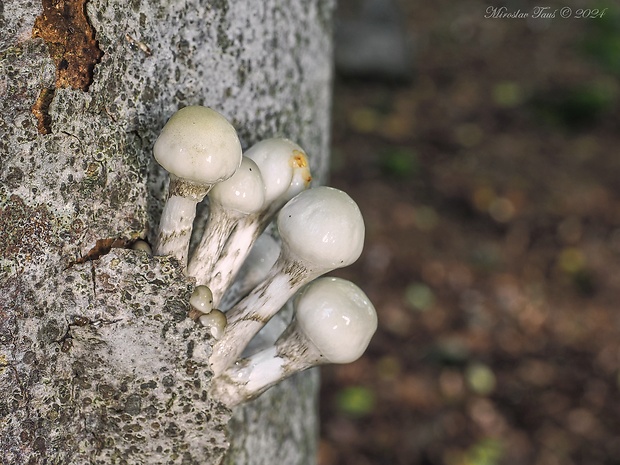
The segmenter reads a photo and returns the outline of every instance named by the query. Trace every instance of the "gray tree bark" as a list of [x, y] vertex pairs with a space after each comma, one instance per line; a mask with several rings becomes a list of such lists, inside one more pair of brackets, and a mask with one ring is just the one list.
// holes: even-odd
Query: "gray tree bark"
[[152, 238], [162, 206], [167, 178], [150, 155], [154, 140], [169, 116], [180, 107], [195, 104], [210, 106], [227, 116], [237, 129], [244, 147], [272, 135], [290, 137], [307, 150], [316, 183], [324, 181], [328, 162], [332, 0], [88, 0], [2, 0], [0, 6], [0, 464], [260, 464], [313, 464], [317, 437], [316, 406], [317, 374], [310, 372], [289, 380], [250, 404], [232, 413], [206, 394], [211, 380], [208, 359], [211, 350], [206, 332], [187, 318], [188, 302], [195, 283], [185, 277], [175, 260], [126, 249], [138, 237]]

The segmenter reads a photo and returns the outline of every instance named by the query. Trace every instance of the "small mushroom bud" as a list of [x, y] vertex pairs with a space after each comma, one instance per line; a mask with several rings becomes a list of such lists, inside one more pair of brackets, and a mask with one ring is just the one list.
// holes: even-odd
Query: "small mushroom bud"
[[174, 255], [182, 265], [186, 266], [191, 231], [196, 212], [196, 204], [201, 201], [213, 185], [231, 177], [241, 163], [241, 146], [235, 130], [223, 116], [210, 108], [199, 106], [190, 106], [177, 111], [165, 125], [153, 148], [154, 155], [159, 164], [170, 173], [170, 180], [168, 198], [163, 209], [154, 249], [156, 255]]
[[377, 317], [374, 307], [364, 292], [351, 282], [338, 278], [320, 278], [305, 287], [296, 300], [294, 320], [272, 347], [239, 361], [216, 378], [211, 387], [213, 396], [231, 407], [256, 397], [273, 385], [295, 373], [317, 365], [329, 363], [349, 363], [359, 358], [367, 347], [377, 327]]
[[195, 288], [190, 298], [190, 306], [194, 309], [203, 314], [208, 314], [213, 308], [213, 296], [210, 288], [204, 285], [199, 285], [195, 287]]
[[230, 286], [250, 251], [253, 244], [269, 223], [280, 208], [293, 197], [310, 186], [311, 178], [307, 158], [301, 147], [287, 139], [274, 138], [262, 141], [249, 148], [245, 155], [258, 165], [264, 185], [264, 202], [260, 210], [239, 219], [234, 229], [228, 238], [224, 248], [216, 259], [213, 268], [198, 281], [209, 284], [213, 291], [215, 304], [218, 305], [224, 293]]
[[211, 290], [207, 286], [199, 285], [194, 290], [190, 299], [190, 306], [189, 317], [203, 326], [208, 328], [211, 335], [214, 339], [218, 339], [221, 335], [227, 323], [226, 316], [220, 310], [213, 308], [213, 298]]
[[224, 277], [214, 269], [232, 231], [235, 231], [240, 221], [249, 215], [257, 212], [263, 207], [265, 190], [260, 171], [255, 162], [246, 157], [242, 157], [241, 165], [232, 177], [215, 185], [209, 193], [209, 217], [208, 222], [199, 244], [193, 254], [188, 266], [188, 275], [195, 277], [198, 284], [208, 284], [213, 293], [216, 306], [225, 291], [222, 287], [222, 283], [227, 276]]
[[228, 312], [228, 326], [222, 337], [214, 347], [211, 359], [213, 371], [217, 375], [237, 359], [249, 341], [298, 289], [315, 278], [332, 270], [351, 264], [361, 255], [364, 239], [364, 225], [362, 216], [357, 205], [345, 192], [329, 187], [317, 187], [300, 193], [285, 205], [278, 215], [277, 224], [282, 243], [280, 256], [263, 282]]
[[203, 326], [208, 328], [210, 333], [212, 337], [216, 340], [220, 338], [227, 324], [227, 320], [225, 314], [221, 311], [217, 309], [213, 309], [209, 314], [202, 315], [198, 318], [198, 322]]
[[238, 273], [234, 281], [223, 297], [220, 307], [225, 310], [230, 308], [249, 292], [265, 278], [276, 261], [280, 253], [280, 244], [269, 233], [265, 232], [259, 236]]
[[152, 255], [152, 250], [150, 246], [146, 241], [139, 239], [134, 242], [131, 247], [134, 250], [144, 252], [148, 255]]

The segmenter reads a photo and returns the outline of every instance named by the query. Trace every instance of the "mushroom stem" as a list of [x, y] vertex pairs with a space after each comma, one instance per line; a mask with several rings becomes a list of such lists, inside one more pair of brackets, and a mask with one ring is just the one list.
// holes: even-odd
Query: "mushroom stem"
[[298, 296], [295, 303], [295, 318], [276, 342], [274, 346], [239, 361], [215, 378], [211, 387], [212, 394], [230, 407], [254, 398], [276, 383], [293, 374], [313, 366], [328, 363], [349, 363], [359, 358], [365, 350], [377, 327], [377, 317], [374, 307], [362, 290], [352, 283], [341, 278], [320, 278], [308, 285]]
[[227, 290], [220, 304], [220, 308], [224, 310], [229, 309], [252, 290], [256, 286], [264, 280], [277, 260], [280, 253], [280, 245], [269, 233], [263, 233], [257, 239], [251, 249], [249, 254], [240, 269], [235, 279], [232, 284]]
[[216, 268], [232, 232], [245, 224], [245, 218], [263, 209], [265, 189], [260, 170], [254, 161], [246, 157], [242, 157], [242, 164], [232, 177], [214, 186], [209, 196], [210, 200], [210, 212], [209, 219], [200, 242], [193, 254], [188, 266], [188, 274], [195, 277], [199, 284], [207, 284], [212, 289], [215, 304], [217, 306], [229, 282], [228, 274], [233, 271]]
[[234, 224], [227, 225], [229, 234], [219, 252], [204, 262], [212, 264], [208, 269], [205, 265], [200, 266], [202, 272], [196, 271], [198, 281], [206, 283], [213, 289], [214, 300], [217, 306], [228, 289], [245, 260], [254, 243], [265, 228], [268, 222], [262, 222], [259, 214], [251, 214], [238, 219]]
[[[211, 386], [211, 395], [225, 404], [230, 408], [257, 397], [269, 388], [291, 375], [322, 363], [321, 354], [292, 324], [276, 343], [275, 347], [268, 348], [249, 357], [238, 361], [214, 380]], [[297, 356], [300, 347], [306, 347], [305, 356], [301, 358]]]
[[282, 307], [296, 291], [309, 281], [323, 274], [327, 270], [310, 270], [297, 262], [288, 259], [287, 253], [284, 248], [278, 259], [263, 282], [233, 308], [227, 312], [228, 325], [222, 336], [214, 346], [211, 358], [212, 369], [215, 375], [219, 374], [235, 360], [239, 357], [248, 343], [260, 330]]
[[220, 204], [212, 201], [209, 206], [209, 215], [208, 222], [200, 242], [193, 254], [188, 266], [188, 275], [195, 277], [197, 283], [207, 285], [212, 289], [215, 305], [218, 305], [222, 295], [221, 284], [222, 279], [221, 274], [212, 272], [220, 258], [221, 253], [229, 239], [230, 233], [243, 223], [246, 215], [228, 211]]
[[169, 196], [164, 206], [161, 217], [158, 232], [153, 249], [154, 255], [172, 255], [179, 261], [182, 266], [186, 267], [190, 239], [196, 212], [196, 204], [204, 198], [211, 186], [205, 186], [193, 185], [172, 175], [170, 175]]

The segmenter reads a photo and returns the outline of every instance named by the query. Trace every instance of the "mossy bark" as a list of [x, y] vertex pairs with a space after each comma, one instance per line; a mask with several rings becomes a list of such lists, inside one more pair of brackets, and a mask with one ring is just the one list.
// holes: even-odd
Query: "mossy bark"
[[266, 137], [287, 136], [306, 148], [317, 184], [325, 179], [328, 149], [332, 0], [184, 0], [151, 2], [144, 0], [7, 0], [0, 2], [0, 391], [0, 464], [211, 464], [314, 463], [316, 440], [316, 373], [297, 376], [232, 414], [206, 394], [211, 378], [208, 362], [211, 346], [207, 334], [186, 317], [194, 282], [184, 276], [175, 260], [124, 249], [139, 237], [152, 239], [166, 187], [166, 174], [152, 161], [151, 150], [159, 129], [177, 108], [201, 103], [224, 113], [238, 130], [244, 147]]

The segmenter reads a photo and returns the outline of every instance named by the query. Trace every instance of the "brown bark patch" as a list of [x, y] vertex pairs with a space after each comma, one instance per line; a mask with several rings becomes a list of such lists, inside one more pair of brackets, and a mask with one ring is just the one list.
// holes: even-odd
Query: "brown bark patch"
[[41, 91], [37, 100], [32, 108], [32, 112], [37, 120], [37, 126], [39, 134], [47, 134], [51, 133], [51, 117], [49, 114], [49, 107], [52, 101], [55, 91], [53, 88], [43, 88]]
[[41, 38], [46, 42], [57, 69], [56, 80], [56, 87], [69, 87], [86, 91], [91, 83], [94, 67], [101, 59], [103, 53], [99, 48], [95, 37], [95, 33], [87, 18], [85, 7], [87, 0], [42, 0], [43, 12], [35, 21], [32, 34], [36, 38]]

